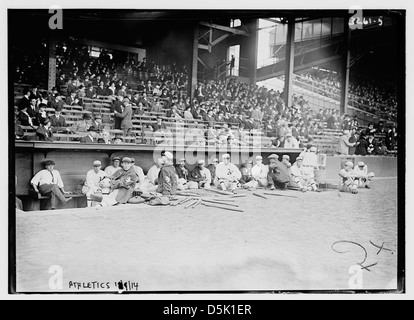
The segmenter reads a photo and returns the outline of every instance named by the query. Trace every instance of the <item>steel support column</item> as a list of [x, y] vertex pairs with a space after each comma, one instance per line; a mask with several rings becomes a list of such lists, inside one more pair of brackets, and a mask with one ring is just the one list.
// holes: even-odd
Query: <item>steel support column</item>
[[190, 92], [190, 96], [192, 100], [194, 98], [194, 94], [197, 87], [198, 67], [198, 47], [199, 41], [198, 43], [199, 32], [199, 28], [198, 24], [194, 26], [193, 47], [192, 59], [191, 72], [190, 86], [191, 84]]
[[340, 98], [340, 113], [342, 114], [347, 113], [348, 109], [348, 95], [349, 85], [350, 63], [350, 52], [351, 36], [351, 32], [348, 24], [348, 20], [346, 17], [344, 25], [344, 39], [342, 67], [341, 87]]
[[294, 47], [295, 25], [295, 18], [290, 18], [288, 22], [288, 26], [286, 46], [286, 59], [285, 74], [284, 93], [284, 97], [286, 106], [290, 107], [292, 104], [293, 82], [294, 60]]

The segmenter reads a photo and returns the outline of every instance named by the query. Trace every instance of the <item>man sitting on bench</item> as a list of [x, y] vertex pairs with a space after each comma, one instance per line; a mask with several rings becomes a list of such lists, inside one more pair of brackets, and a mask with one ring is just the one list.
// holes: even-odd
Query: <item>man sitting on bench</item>
[[31, 183], [35, 191], [43, 195], [51, 196], [51, 210], [55, 209], [60, 206], [65, 204], [70, 201], [73, 197], [65, 198], [64, 194], [69, 194], [71, 193], [64, 190], [64, 185], [59, 172], [56, 170], [54, 170], [55, 162], [52, 160], [48, 160], [44, 162], [45, 169], [40, 171], [32, 178]]

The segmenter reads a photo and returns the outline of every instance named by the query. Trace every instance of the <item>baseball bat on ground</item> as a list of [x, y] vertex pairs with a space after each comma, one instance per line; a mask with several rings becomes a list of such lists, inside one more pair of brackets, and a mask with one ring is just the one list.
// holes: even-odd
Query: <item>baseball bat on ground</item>
[[207, 207], [217, 208], [226, 210], [240, 212], [244, 212], [244, 210], [233, 208], [225, 207], [221, 205], [209, 204], [203, 202], [202, 204]]
[[229, 203], [225, 203], [221, 202], [218, 200], [209, 200], [203, 199], [202, 201], [204, 202], [216, 204], [225, 205], [235, 207], [239, 207], [239, 205]]

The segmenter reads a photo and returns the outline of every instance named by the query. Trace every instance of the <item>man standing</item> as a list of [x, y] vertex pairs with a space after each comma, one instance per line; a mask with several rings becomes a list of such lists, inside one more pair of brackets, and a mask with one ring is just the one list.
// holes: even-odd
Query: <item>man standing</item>
[[252, 169], [252, 175], [254, 179], [258, 182], [258, 186], [261, 187], [267, 187], [267, 182], [268, 166], [264, 165], [262, 156], [257, 156], [255, 159], [255, 164]]
[[103, 199], [101, 203], [102, 206], [112, 206], [119, 203], [122, 204], [127, 203], [130, 198], [132, 198], [135, 185], [137, 180], [137, 176], [132, 165], [132, 160], [128, 157], [124, 157], [121, 162], [122, 169], [116, 171], [110, 178], [111, 179], [110, 186], [110, 195], [103, 195]]
[[158, 179], [158, 187], [156, 191], [164, 195], [175, 195], [177, 190], [178, 179], [177, 178], [176, 171], [173, 164], [173, 154], [169, 152], [165, 152], [164, 159], [164, 164], [160, 171]]
[[177, 189], [180, 190], [184, 190], [188, 188], [187, 184], [189, 175], [189, 171], [186, 167], [186, 162], [185, 158], [181, 158], [180, 160], [179, 158], [178, 165], [174, 168], [176, 169], [176, 173], [178, 176], [178, 184]]
[[205, 166], [205, 160], [201, 159], [197, 161], [197, 165], [194, 169], [190, 174], [189, 178], [188, 187], [190, 189], [210, 189], [212, 180], [211, 174], [209, 170]]
[[86, 176], [86, 180], [82, 189], [82, 193], [85, 194], [89, 198], [91, 194], [97, 193], [97, 192], [101, 191], [101, 187], [100, 183], [107, 175], [102, 169], [101, 171], [102, 166], [101, 161], [97, 160], [93, 162], [93, 169], [92, 169], [88, 171]]
[[123, 107], [123, 111], [120, 113], [116, 110], [114, 110], [114, 116], [119, 118], [122, 119], [120, 124], [120, 128], [124, 130], [124, 135], [128, 135], [131, 131], [133, 126], [132, 119], [133, 111], [130, 103], [128, 98], [124, 98], [122, 102]]
[[112, 165], [110, 165], [105, 168], [105, 172], [108, 177], [112, 176], [114, 173], [120, 169], [121, 169], [120, 164], [120, 157], [116, 156], [112, 158]]
[[230, 191], [234, 191], [237, 189], [238, 183], [241, 178], [241, 172], [234, 164], [230, 162], [230, 155], [225, 153], [222, 157], [223, 161], [217, 165], [216, 170], [216, 178], [219, 185], [219, 189], [226, 191], [228, 188]]
[[32, 178], [31, 183], [35, 191], [43, 195], [51, 195], [51, 210], [55, 209], [61, 205], [68, 202], [73, 198], [65, 198], [65, 194], [71, 193], [64, 190], [64, 185], [59, 172], [56, 170], [54, 170], [55, 162], [52, 160], [46, 160], [44, 163], [45, 169], [40, 171]]
[[356, 143], [350, 143], [349, 141], [350, 135], [350, 131], [348, 130], [344, 130], [343, 133], [344, 134], [340, 137], [338, 146], [338, 150], [337, 152], [342, 155], [348, 155], [349, 153], [349, 147], [353, 147]]
[[290, 180], [290, 178], [289, 174], [285, 165], [283, 164], [278, 160], [279, 156], [275, 154], [271, 154], [268, 158], [270, 162], [269, 165], [269, 171], [267, 176], [268, 180], [268, 185], [270, 188], [270, 190], [274, 190], [275, 186], [283, 190], [285, 190]]
[[361, 161], [362, 162], [358, 162], [358, 164], [354, 169], [355, 180], [358, 181], [358, 186], [361, 187], [365, 186], [365, 188], [370, 189], [370, 184], [372, 180], [373, 177], [375, 176], [373, 172], [368, 173], [368, 167]]

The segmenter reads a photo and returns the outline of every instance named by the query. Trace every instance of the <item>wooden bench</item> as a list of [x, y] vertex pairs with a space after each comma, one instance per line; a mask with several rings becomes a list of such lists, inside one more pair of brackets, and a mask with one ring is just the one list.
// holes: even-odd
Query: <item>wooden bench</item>
[[[51, 210], [51, 201], [50, 203], [51, 196], [47, 195], [42, 195], [38, 192], [32, 189], [29, 189], [28, 196], [30, 200], [28, 203], [26, 211]], [[72, 193], [74, 194], [66, 194], [65, 197], [66, 198], [72, 197], [75, 202], [75, 207], [78, 208], [86, 207], [86, 195], [82, 194], [78, 194]], [[62, 206], [62, 209], [68, 207], [68, 204]]]

